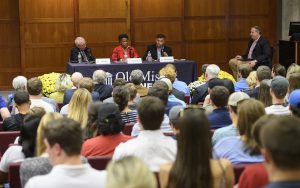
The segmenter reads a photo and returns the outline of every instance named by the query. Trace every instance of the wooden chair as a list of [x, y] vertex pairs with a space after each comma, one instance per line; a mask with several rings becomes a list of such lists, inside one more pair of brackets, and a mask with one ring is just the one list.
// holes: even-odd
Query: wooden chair
[[190, 96], [185, 96], [184, 99], [186, 104], [190, 104]]
[[0, 155], [1, 157], [9, 146], [10, 144], [14, 143], [14, 142], [16, 138], [16, 137], [20, 135], [20, 131], [9, 131], [5, 132], [0, 132]]
[[123, 134], [131, 136], [132, 129], [134, 125], [133, 123], [129, 123], [125, 124], [122, 130]]
[[0, 121], [0, 132], [3, 131], [3, 121]]
[[105, 170], [107, 165], [111, 159], [113, 157], [107, 156], [95, 156], [91, 157], [87, 157], [88, 163], [94, 168], [98, 170]]
[[240, 176], [244, 170], [247, 165], [250, 165], [248, 164], [241, 164], [237, 165], [233, 165], [235, 180], [235, 184], [237, 184]]
[[19, 173], [21, 162], [17, 162], [19, 163], [11, 163], [9, 166], [8, 178], [9, 182], [10, 188], [22, 188], [21, 186], [20, 173]]

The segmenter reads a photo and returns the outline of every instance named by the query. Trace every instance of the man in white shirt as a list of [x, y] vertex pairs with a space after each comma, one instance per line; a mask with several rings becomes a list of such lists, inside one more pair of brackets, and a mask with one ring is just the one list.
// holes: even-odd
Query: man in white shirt
[[43, 133], [44, 135], [44, 142], [46, 146], [46, 151], [48, 154], [50, 163], [54, 166], [49, 174], [45, 175], [37, 176], [31, 178], [25, 186], [25, 188], [53, 188], [51, 187], [59, 188], [63, 188], [67, 187], [78, 188], [86, 187], [93, 188], [104, 188], [106, 173], [105, 171], [99, 171], [94, 169], [88, 164], [82, 164], [80, 157], [81, 148], [83, 141], [82, 131], [79, 123], [71, 119], [67, 118], [62, 118], [57, 120], [53, 121], [46, 125]]
[[268, 85], [270, 86], [270, 94], [272, 98], [272, 105], [268, 107], [265, 108], [266, 114], [285, 115], [290, 115], [291, 113], [288, 106], [285, 101], [285, 97], [287, 93], [289, 85], [289, 83], [287, 79], [281, 76], [277, 76], [273, 79], [268, 81]]
[[141, 102], [138, 107], [138, 120], [141, 125], [142, 130], [141, 131], [137, 138], [133, 139], [121, 144], [116, 148], [113, 156], [113, 160], [117, 160], [125, 156], [133, 155], [141, 158], [149, 166], [151, 171], [158, 172], [161, 164], [162, 164], [174, 161], [177, 151], [177, 147], [176, 142], [173, 138], [165, 136], [160, 129], [161, 124], [163, 120], [164, 114], [164, 104], [160, 99], [156, 97], [150, 96], [143, 98]]

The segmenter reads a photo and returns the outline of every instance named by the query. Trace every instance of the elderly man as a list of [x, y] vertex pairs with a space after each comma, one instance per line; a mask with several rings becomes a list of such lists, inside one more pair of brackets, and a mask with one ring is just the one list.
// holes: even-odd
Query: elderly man
[[75, 40], [75, 46], [77, 47], [72, 48], [71, 51], [70, 58], [70, 62], [75, 63], [79, 63], [86, 62], [95, 61], [95, 59], [92, 54], [91, 49], [86, 46], [86, 42], [84, 38], [82, 37], [77, 37]]
[[243, 64], [249, 64], [255, 71], [259, 66], [264, 65], [268, 66], [271, 68], [272, 64], [271, 59], [271, 48], [269, 42], [266, 38], [261, 35], [261, 30], [258, 26], [254, 26], [251, 28], [250, 35], [251, 38], [248, 44], [247, 50], [245, 54], [241, 56], [242, 55], [238, 55], [234, 58], [229, 61], [229, 65], [232, 71], [235, 78], [235, 79], [239, 78], [237, 77], [238, 69], [238, 65]]
[[144, 80], [143, 76], [143, 72], [141, 70], [137, 69], [135, 70], [133, 70], [130, 75], [130, 80], [134, 85], [140, 97], [143, 97], [147, 95], [148, 93], [148, 88], [144, 87], [142, 84], [143, 78]]
[[102, 101], [112, 96], [112, 91], [113, 89], [111, 85], [107, 85], [106, 82], [106, 72], [102, 70], [95, 70], [93, 74], [93, 80], [95, 84], [95, 86], [94, 91], [99, 93], [100, 100]]

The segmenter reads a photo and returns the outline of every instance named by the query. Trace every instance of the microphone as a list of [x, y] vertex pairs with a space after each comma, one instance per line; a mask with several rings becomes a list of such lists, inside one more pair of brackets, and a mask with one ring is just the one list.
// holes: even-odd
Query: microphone
[[132, 47], [130, 46], [127, 47], [129, 51], [129, 57], [132, 58], [133, 58], [132, 53]]

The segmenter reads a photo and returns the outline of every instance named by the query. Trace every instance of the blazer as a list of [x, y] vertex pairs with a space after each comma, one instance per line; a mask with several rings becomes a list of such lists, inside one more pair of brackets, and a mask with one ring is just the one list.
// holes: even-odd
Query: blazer
[[[144, 54], [143, 59], [143, 60], [147, 60], [146, 59], [148, 55], [149, 50], [151, 54], [153, 60], [158, 60], [157, 55], [157, 49], [156, 44], [152, 44], [154, 45], [149, 45], [147, 48], [147, 49]], [[172, 49], [170, 47], [166, 46], [165, 45], [161, 51], [162, 56], [163, 56], [163, 52], [165, 52], [169, 55], [167, 56], [171, 56], [173, 55], [172, 53]]]
[[[75, 47], [71, 49], [70, 58], [70, 62], [74, 63], [78, 63], [78, 54], [80, 53], [80, 49], [76, 47]], [[88, 61], [95, 61], [95, 58], [93, 56], [90, 48], [86, 48], [82, 51], [84, 51], [88, 59]]]
[[[268, 67], [272, 68], [272, 63], [271, 61], [272, 57], [271, 47], [268, 40], [265, 37], [261, 36], [260, 37], [252, 53], [252, 58], [256, 60], [257, 60], [257, 62], [254, 68], [256, 70], [259, 66], [264, 65], [268, 66]], [[250, 38], [247, 49], [244, 55], [241, 56], [245, 59], [249, 56], [248, 55], [249, 51], [253, 42], [255, 42], [251, 39]]]
[[[125, 56], [123, 49], [121, 45], [120, 45], [116, 47], [115, 47], [112, 53], [112, 54], [111, 58], [113, 62], [116, 62], [124, 59], [124, 54]], [[126, 49], [128, 57], [129, 58], [137, 58], [140, 56], [137, 53], [135, 48], [131, 46]]]

